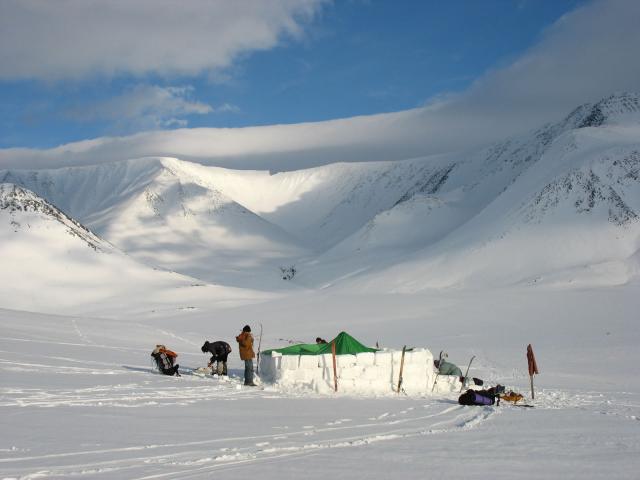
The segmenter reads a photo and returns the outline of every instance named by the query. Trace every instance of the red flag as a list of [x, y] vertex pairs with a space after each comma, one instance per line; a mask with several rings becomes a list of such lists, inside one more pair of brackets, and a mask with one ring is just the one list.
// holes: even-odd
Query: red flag
[[527, 348], [527, 355], [528, 365], [529, 375], [533, 377], [533, 374], [539, 374], [538, 368], [536, 362], [536, 361], [532, 348], [531, 344], [529, 344]]

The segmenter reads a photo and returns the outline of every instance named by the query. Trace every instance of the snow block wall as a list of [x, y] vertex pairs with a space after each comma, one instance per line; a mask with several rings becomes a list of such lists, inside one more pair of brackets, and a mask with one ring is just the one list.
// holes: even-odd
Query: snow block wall
[[[336, 356], [336, 364], [338, 393], [365, 395], [377, 395], [393, 393], [397, 388], [400, 371], [402, 352], [397, 350], [382, 350], [374, 353], [369, 352]], [[270, 355], [260, 355], [260, 376], [264, 382], [273, 383], [284, 388], [307, 389], [320, 393], [334, 393], [334, 379], [332, 355], [283, 355], [273, 351]], [[436, 376], [432, 353], [426, 349], [416, 348], [405, 353], [402, 388], [408, 395], [418, 395], [431, 394]], [[458, 377], [440, 376], [432, 393], [445, 393], [459, 390], [460, 384]]]

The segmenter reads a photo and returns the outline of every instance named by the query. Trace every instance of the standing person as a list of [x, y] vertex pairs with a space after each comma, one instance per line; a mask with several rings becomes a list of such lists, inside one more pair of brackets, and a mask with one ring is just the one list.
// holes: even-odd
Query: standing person
[[212, 342], [206, 341], [201, 348], [202, 353], [206, 353], [208, 352], [212, 354], [208, 366], [212, 367], [214, 362], [216, 362], [216, 366], [215, 373], [226, 376], [228, 374], [227, 369], [227, 361], [228, 355], [231, 351], [231, 347], [227, 342], [221, 341]]
[[253, 348], [253, 337], [251, 333], [251, 329], [249, 325], [245, 325], [243, 328], [242, 333], [236, 337], [236, 339], [239, 345], [239, 352], [241, 359], [245, 361], [244, 380], [244, 385], [249, 386], [256, 386], [253, 381], [253, 359], [255, 355]]

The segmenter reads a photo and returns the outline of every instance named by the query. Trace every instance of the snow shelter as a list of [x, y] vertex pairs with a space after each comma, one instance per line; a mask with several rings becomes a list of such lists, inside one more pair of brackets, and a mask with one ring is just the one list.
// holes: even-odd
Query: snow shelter
[[[311, 390], [321, 393], [334, 393], [334, 378], [332, 346], [335, 342], [336, 366], [338, 392], [352, 394], [378, 395], [391, 393], [396, 391], [400, 374], [402, 350], [368, 348], [346, 332], [342, 332], [328, 344], [300, 344], [261, 352], [260, 361], [260, 375], [263, 381], [275, 384], [281, 387], [302, 390]], [[402, 375], [403, 379], [402, 387], [407, 394], [431, 394], [436, 375], [431, 352], [423, 348], [414, 348], [406, 350]], [[436, 385], [435, 392], [440, 393], [455, 391], [461, 387], [458, 378], [440, 376]]]

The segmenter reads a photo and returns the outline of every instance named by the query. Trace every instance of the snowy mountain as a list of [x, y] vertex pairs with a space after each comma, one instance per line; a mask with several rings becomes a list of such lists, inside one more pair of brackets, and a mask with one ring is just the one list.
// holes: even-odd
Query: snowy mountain
[[[639, 101], [637, 96], [623, 95], [606, 99], [592, 106], [582, 106], [559, 124], [548, 126], [534, 133], [528, 141], [509, 141], [490, 150], [501, 152], [496, 156], [487, 156], [487, 165], [512, 171], [512, 181], [503, 183], [504, 189], [467, 221], [460, 224], [443, 238], [413, 254], [404, 262], [361, 282], [365, 288], [395, 289], [406, 292], [428, 288], [473, 285], [558, 282], [564, 285], [579, 284], [617, 284], [626, 282], [638, 274], [638, 249], [640, 245], [640, 181]], [[496, 179], [498, 168], [487, 174], [486, 169], [468, 191], [478, 189]], [[420, 220], [437, 228], [442, 222], [431, 211]]]
[[[82, 242], [97, 252], [102, 252], [112, 249], [108, 245], [79, 223], [67, 216], [57, 208], [28, 190], [9, 183], [0, 183], [0, 214], [4, 217], [3, 225], [9, 224], [14, 233], [22, 233], [25, 229], [34, 231], [44, 226], [45, 229], [60, 228], [65, 229], [69, 236], [78, 238]], [[44, 221], [48, 221], [49, 225], [43, 225]]]
[[[638, 162], [640, 123], [640, 98], [633, 94], [617, 94], [593, 104], [582, 105], [558, 123], [547, 125], [527, 135], [509, 139], [481, 151], [456, 153], [391, 162], [340, 163], [291, 172], [246, 171], [204, 166], [173, 158], [143, 158], [93, 166], [31, 171], [0, 171], [0, 180], [31, 189], [139, 261], [211, 282], [277, 291], [299, 285], [314, 288], [345, 282], [359, 289], [412, 291], [430, 288], [553, 281], [616, 284], [635, 276], [639, 213]], [[281, 282], [279, 267], [296, 265], [297, 275], [293, 282]]]
[[149, 158], [96, 166], [37, 171], [0, 171], [0, 181], [10, 181], [32, 189], [136, 259], [144, 263], [196, 277], [204, 281], [262, 288], [271, 280], [271, 288], [281, 288], [277, 266], [302, 254], [304, 250], [291, 235], [248, 210], [221, 193], [212, 182], [207, 168], [174, 159]]
[[[157, 308], [162, 304], [166, 308], [192, 307], [202, 305], [201, 295], [205, 290], [209, 298], [209, 304], [241, 298], [245, 300], [252, 298], [249, 291], [237, 291], [232, 288], [198, 284], [194, 279], [177, 274], [158, 270], [139, 263], [116, 249], [50, 203], [22, 187], [7, 183], [0, 183], [0, 251], [2, 258], [0, 269], [3, 286], [0, 290], [0, 303], [4, 308], [25, 309], [32, 311], [47, 311], [55, 305], [56, 311], [76, 311], [89, 312], [98, 307], [117, 310], [122, 303], [135, 310]], [[255, 298], [265, 297], [254, 293]]]

